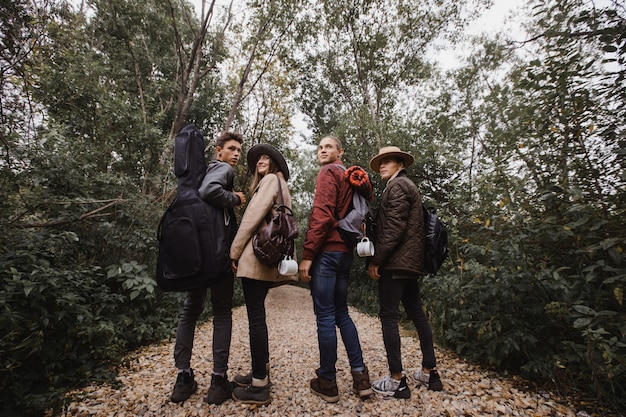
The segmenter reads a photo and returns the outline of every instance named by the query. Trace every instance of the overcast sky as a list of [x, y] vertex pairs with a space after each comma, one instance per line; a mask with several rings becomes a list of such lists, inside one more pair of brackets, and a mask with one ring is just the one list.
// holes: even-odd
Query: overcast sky
[[[519, 40], [523, 37], [519, 16], [519, 13], [523, 11], [522, 7], [525, 3], [525, 0], [494, 0], [494, 5], [489, 9], [484, 12], [482, 16], [468, 26], [467, 33], [471, 35], [478, 35], [484, 33], [493, 34], [502, 31], [506, 28], [507, 34]], [[461, 57], [468, 51], [467, 48], [460, 47], [456, 49], [448, 48], [431, 51], [438, 61], [443, 69], [447, 70], [459, 65]]]
[[[484, 32], [491, 33], [495, 33], [502, 30], [506, 27], [507, 33], [513, 36], [517, 34], [521, 37], [521, 30], [518, 19], [515, 19], [515, 15], [519, 13], [520, 9], [526, 0], [494, 0], [494, 5], [489, 9], [484, 12], [482, 16], [470, 25], [467, 30], [468, 34], [476, 35]], [[443, 49], [439, 48], [430, 51], [440, 63], [442, 69], [446, 70], [458, 66], [460, 62], [460, 58], [467, 49], [462, 47], [456, 50], [448, 47]], [[190, 0], [195, 6], [198, 14], [200, 16], [202, 0]], [[217, 0], [217, 4], [226, 6], [231, 0]], [[210, 0], [206, 1], [210, 4]]]
[[[503, 30], [505, 27], [508, 34], [513, 36], [522, 37], [521, 27], [518, 20], [515, 17], [526, 0], [494, 0], [494, 5], [483, 13], [483, 15], [470, 25], [467, 30], [468, 34], [477, 35], [484, 32], [493, 34]], [[467, 48], [461, 47], [455, 50], [451, 48], [433, 50], [429, 51], [438, 62], [443, 70], [447, 70], [459, 66], [464, 53], [467, 53]], [[298, 118], [292, 120], [298, 132], [302, 133], [305, 129], [306, 123]], [[200, 16], [202, 0], [190, 0], [195, 6], [198, 14]], [[225, 6], [229, 4], [229, 0], [217, 0], [217, 4]]]

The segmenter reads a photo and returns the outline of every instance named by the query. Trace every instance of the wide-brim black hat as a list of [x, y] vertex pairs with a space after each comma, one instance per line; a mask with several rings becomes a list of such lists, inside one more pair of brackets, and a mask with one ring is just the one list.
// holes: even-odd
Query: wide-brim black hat
[[247, 161], [248, 167], [251, 172], [254, 172], [257, 162], [261, 155], [265, 154], [275, 161], [279, 169], [283, 174], [285, 180], [288, 180], [290, 175], [288, 166], [285, 159], [279, 150], [271, 145], [263, 143], [254, 145], [248, 150], [247, 157]]

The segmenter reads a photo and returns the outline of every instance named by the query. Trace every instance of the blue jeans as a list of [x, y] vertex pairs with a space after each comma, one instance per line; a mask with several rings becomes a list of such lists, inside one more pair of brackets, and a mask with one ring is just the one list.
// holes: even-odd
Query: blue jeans
[[205, 288], [195, 289], [188, 292], [178, 322], [174, 352], [175, 366], [179, 369], [190, 368], [196, 323], [203, 310], [207, 296], [207, 291], [210, 291], [210, 298], [213, 315], [213, 341], [212, 345], [213, 363], [213, 373], [224, 375], [228, 368], [228, 364], [232, 330], [232, 313], [234, 277], [232, 273], [226, 273], [221, 279], [220, 283], [207, 289]]
[[382, 327], [383, 339], [386, 351], [389, 369], [390, 373], [399, 373], [404, 370], [401, 357], [401, 340], [398, 326], [399, 316], [399, 306], [401, 301], [408, 317], [414, 324], [419, 337], [422, 354], [422, 367], [432, 369], [436, 367], [432, 333], [428, 319], [423, 309], [417, 276], [411, 279], [401, 278], [392, 279], [392, 273], [388, 271], [382, 271], [378, 283], [380, 310], [379, 314]]
[[320, 353], [320, 367], [317, 375], [329, 380], [335, 380], [336, 374], [337, 350], [337, 338], [336, 327], [338, 327], [349, 359], [351, 369], [355, 371], [362, 371], [365, 367], [360, 343], [356, 327], [348, 312], [347, 296], [350, 270], [352, 262], [352, 254], [340, 252], [327, 252], [318, 255], [312, 263], [310, 274], [312, 278], [310, 284], [311, 291], [316, 317], [319, 349]]

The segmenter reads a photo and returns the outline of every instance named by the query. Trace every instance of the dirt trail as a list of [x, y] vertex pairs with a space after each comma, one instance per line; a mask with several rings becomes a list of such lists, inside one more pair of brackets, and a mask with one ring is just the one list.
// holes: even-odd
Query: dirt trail
[[[176, 377], [173, 362], [173, 340], [147, 347], [129, 356], [130, 366], [120, 372], [121, 387], [113, 388], [107, 385], [89, 387], [79, 392], [79, 400], [70, 404], [67, 410], [59, 415], [76, 416], [142, 416], [146, 417], [215, 415], [226, 416], [413, 416], [577, 416], [576, 410], [560, 402], [547, 393], [519, 391], [512, 382], [483, 371], [460, 360], [450, 353], [436, 349], [438, 365], [445, 391], [435, 392], [410, 384], [412, 397], [407, 400], [384, 399], [378, 395], [362, 402], [351, 390], [351, 379], [345, 350], [340, 341], [337, 379], [340, 395], [339, 403], [329, 404], [309, 392], [309, 382], [318, 364], [318, 355], [315, 320], [309, 290], [288, 285], [270, 290], [267, 302], [268, 327], [270, 338], [272, 393], [272, 404], [260, 407], [242, 405], [230, 400], [218, 406], [204, 403], [210, 381], [211, 361], [211, 321], [197, 328], [192, 364], [199, 387], [198, 392], [182, 404], [173, 404], [168, 400]], [[385, 355], [378, 318], [350, 310], [358, 329], [366, 363], [374, 380], [387, 374]], [[246, 314], [244, 306], [233, 310], [233, 332], [229, 376], [248, 372], [250, 365]], [[421, 354], [416, 333], [407, 331], [402, 338], [403, 359], [409, 375], [421, 364]], [[578, 416], [588, 415], [582, 411]]]

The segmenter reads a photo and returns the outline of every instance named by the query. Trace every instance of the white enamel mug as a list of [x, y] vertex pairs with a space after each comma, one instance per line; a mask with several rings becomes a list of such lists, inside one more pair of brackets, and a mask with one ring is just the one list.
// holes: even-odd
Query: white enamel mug
[[281, 260], [278, 266], [278, 270], [280, 275], [286, 276], [295, 275], [298, 271], [298, 263], [294, 260], [290, 258], [286, 258], [282, 260]]
[[357, 254], [361, 257], [369, 257], [374, 255], [375, 251], [374, 244], [367, 237], [363, 237], [363, 238], [357, 245]]

